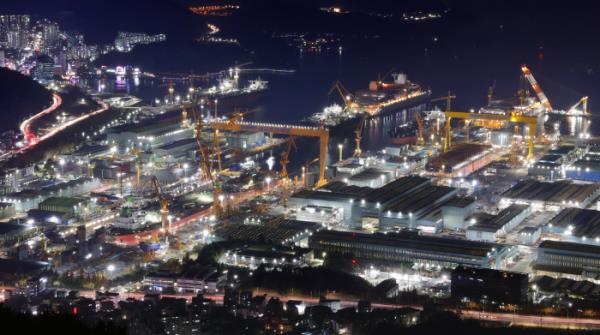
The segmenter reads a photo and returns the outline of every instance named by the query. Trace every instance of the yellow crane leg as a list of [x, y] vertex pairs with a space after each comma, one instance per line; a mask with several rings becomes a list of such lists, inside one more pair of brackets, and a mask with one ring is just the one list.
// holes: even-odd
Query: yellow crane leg
[[448, 151], [451, 147], [451, 138], [452, 134], [451, 127], [451, 117], [447, 117], [445, 129], [446, 131], [444, 145], [444, 152]]
[[328, 147], [329, 139], [329, 133], [325, 131], [319, 138], [320, 144], [319, 165], [319, 179], [316, 185], [317, 188], [324, 186], [327, 182], [325, 175], [326, 159]]

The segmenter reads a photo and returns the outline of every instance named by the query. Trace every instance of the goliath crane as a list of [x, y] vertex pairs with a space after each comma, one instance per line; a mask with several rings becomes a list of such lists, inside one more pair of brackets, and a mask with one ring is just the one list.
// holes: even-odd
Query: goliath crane
[[325, 165], [327, 154], [329, 139], [329, 130], [322, 127], [317, 127], [269, 123], [249, 122], [243, 121], [231, 124], [225, 121], [216, 120], [212, 122], [212, 127], [233, 132], [248, 131], [268, 133], [279, 134], [289, 136], [298, 136], [318, 138], [319, 140], [319, 178], [316, 187], [321, 187], [327, 183], [325, 176]]

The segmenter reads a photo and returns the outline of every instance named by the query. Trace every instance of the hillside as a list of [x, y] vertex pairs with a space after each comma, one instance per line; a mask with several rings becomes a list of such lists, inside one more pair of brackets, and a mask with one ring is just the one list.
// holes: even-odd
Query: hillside
[[31, 78], [14, 71], [4, 68], [0, 68], [0, 116], [2, 121], [0, 124], [0, 131], [4, 131], [17, 128], [17, 124], [26, 116], [43, 109], [52, 103], [52, 96], [50, 92]]

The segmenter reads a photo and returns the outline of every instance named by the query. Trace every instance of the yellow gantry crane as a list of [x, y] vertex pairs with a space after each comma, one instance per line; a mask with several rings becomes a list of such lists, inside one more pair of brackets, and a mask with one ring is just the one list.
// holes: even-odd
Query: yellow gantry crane
[[329, 139], [329, 130], [323, 127], [299, 126], [283, 124], [251, 122], [246, 122], [242, 121], [238, 122], [233, 122], [216, 120], [212, 122], [211, 126], [215, 129], [236, 132], [247, 131], [268, 133], [298, 137], [314, 137], [319, 138], [320, 147], [319, 160], [319, 178], [316, 187], [321, 187], [327, 183], [325, 176], [325, 164], [327, 155]]
[[451, 121], [453, 118], [462, 119], [466, 121], [479, 120], [490, 120], [514, 123], [526, 123], [529, 127], [528, 152], [527, 159], [529, 160], [533, 158], [533, 154], [535, 135], [537, 123], [537, 117], [533, 116], [528, 116], [522, 115], [514, 111], [507, 112], [506, 114], [494, 114], [490, 113], [468, 112], [446, 111], [445, 114], [446, 118], [444, 151], [448, 151], [451, 146], [451, 140], [452, 134]]

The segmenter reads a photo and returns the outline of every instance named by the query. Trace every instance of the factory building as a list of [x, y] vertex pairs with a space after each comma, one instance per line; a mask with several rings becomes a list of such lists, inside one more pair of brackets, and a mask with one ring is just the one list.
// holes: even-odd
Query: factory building
[[360, 187], [339, 182], [333, 182], [318, 190], [304, 190], [292, 196], [289, 203], [293, 206], [300, 207], [309, 205], [316, 206], [334, 207], [343, 212], [344, 220], [351, 228], [371, 230], [391, 230], [408, 227], [434, 232], [442, 229], [443, 225], [442, 207], [458, 194], [458, 189], [449, 187], [432, 185], [429, 179], [417, 176], [405, 176], [378, 188]]
[[39, 190], [25, 190], [13, 193], [0, 197], [0, 202], [13, 204], [16, 212], [23, 213], [36, 208], [41, 202], [50, 197], [72, 197], [87, 193], [100, 186], [100, 181], [96, 178], [88, 178], [85, 177], [77, 179], [71, 180], [67, 182], [63, 182], [42, 188]]
[[466, 176], [476, 171], [492, 162], [494, 156], [493, 152], [489, 146], [470, 143], [464, 143], [455, 146], [450, 150], [435, 157], [429, 160], [426, 166], [427, 171], [437, 173], [442, 172], [450, 176]]
[[527, 274], [489, 269], [475, 268], [470, 268], [459, 266], [452, 270], [451, 277], [451, 296], [457, 299], [461, 299], [465, 298], [478, 301], [483, 300], [513, 304], [520, 304], [526, 302], [528, 289], [528, 278]]
[[595, 182], [600, 182], [600, 152], [588, 152], [582, 158], [578, 160], [566, 167], [566, 178], [577, 180], [581, 180]]
[[534, 180], [523, 180], [502, 194], [500, 205], [507, 206], [513, 203], [524, 204], [528, 204], [532, 206], [532, 210], [557, 210], [568, 207], [585, 208], [595, 199], [600, 195], [600, 185], [590, 184], [573, 183], [568, 181], [553, 182], [542, 182]]
[[33, 164], [29, 166], [24, 168], [20, 168], [8, 169], [3, 172], [3, 176], [0, 180], [0, 189], [2, 194], [7, 194], [13, 192], [18, 192], [26, 188], [33, 183], [39, 180], [39, 177], [35, 173], [35, 168]]
[[495, 242], [500, 238], [505, 236], [509, 231], [513, 229], [526, 219], [531, 212], [531, 209], [529, 205], [524, 205], [512, 204], [495, 215], [489, 215], [484, 218], [479, 220], [475, 218], [468, 218], [467, 221], [474, 223], [466, 229], [466, 236], [468, 240]]
[[600, 278], [600, 246], [577, 243], [546, 240], [539, 245], [537, 253], [537, 257], [534, 269], [537, 275], [546, 275], [554, 277], [567, 277], [575, 280], [584, 279], [592, 279], [596, 280]]
[[324, 228], [323, 224], [312, 222], [284, 219], [275, 219], [263, 224], [246, 224], [230, 225], [218, 228], [215, 232], [216, 236], [224, 240], [248, 242], [253, 243], [266, 243], [279, 246], [284, 245], [306, 245], [308, 242], [308, 237], [317, 231]]
[[552, 181], [556, 179], [562, 179], [564, 176], [564, 156], [557, 154], [546, 154], [537, 161], [528, 167], [528, 174], [530, 177], [546, 179], [547, 180]]
[[383, 186], [387, 183], [394, 177], [392, 173], [380, 169], [374, 168], [366, 168], [360, 172], [349, 177], [344, 180], [349, 185], [361, 187], [379, 188]]
[[408, 193], [404, 196], [397, 198], [385, 205], [380, 213], [380, 229], [387, 230], [394, 229], [401, 227], [415, 228], [430, 232], [436, 232], [443, 228], [442, 206], [458, 194], [458, 189], [444, 186], [436, 186], [428, 185], [416, 191]]
[[560, 239], [571, 242], [593, 244], [600, 244], [600, 211], [588, 209], [574, 208], [565, 208], [552, 218], [545, 227], [547, 233], [559, 235]]
[[81, 213], [87, 207], [89, 203], [88, 199], [72, 197], [51, 197], [46, 199], [39, 204], [38, 209], [45, 211], [61, 213], [71, 216], [75, 216]]
[[402, 231], [398, 233], [380, 233], [372, 234], [326, 230], [322, 230], [312, 235], [309, 241], [309, 246], [314, 250], [316, 257], [331, 252], [355, 257], [369, 263], [369, 262], [396, 267], [403, 265], [416, 265], [428, 267], [439, 266], [443, 268], [453, 268], [460, 265], [498, 269], [502, 267], [503, 263], [516, 254], [516, 248], [493, 243], [471, 241], [449, 238], [426, 236], [414, 231]]
[[303, 190], [294, 194], [289, 200], [289, 206], [292, 208], [299, 208], [307, 206], [327, 207], [336, 208], [338, 212], [342, 213], [344, 222], [352, 226], [360, 226], [361, 221], [360, 212], [354, 205], [355, 199], [359, 199], [373, 189], [353, 186], [349, 186], [341, 182], [332, 182], [317, 190]]
[[442, 206], [441, 206], [443, 221], [443, 228], [447, 230], [464, 230], [468, 227], [467, 217], [474, 213], [476, 206], [476, 202], [474, 198], [470, 197], [456, 197], [451, 199]]
[[197, 142], [195, 138], [187, 138], [161, 145], [153, 150], [154, 155], [157, 160], [174, 162], [180, 159], [193, 158], [198, 151], [198, 146]]
[[342, 221], [343, 221], [343, 212], [337, 208], [333, 207], [327, 207], [307, 205], [300, 208], [296, 211], [296, 219], [300, 221], [316, 222], [321, 224], [325, 226], [329, 226], [336, 225]]
[[149, 150], [173, 142], [194, 137], [194, 130], [192, 127], [184, 128], [181, 127], [181, 122], [179, 118], [171, 118], [169, 119], [156, 121], [154, 120], [133, 125], [129, 124], [108, 129], [107, 142], [109, 146], [117, 145], [120, 148], [126, 148], [137, 147], [143, 150]]
[[313, 259], [313, 255], [312, 250], [304, 248], [267, 245], [243, 245], [245, 246], [232, 249], [225, 252], [219, 260], [220, 263], [231, 266], [242, 267], [246, 267], [250, 269], [257, 269], [260, 265], [279, 266], [304, 266], [309, 264]]

